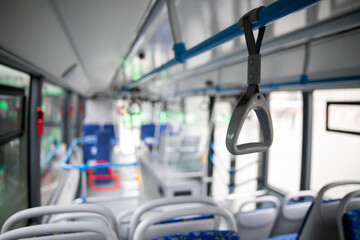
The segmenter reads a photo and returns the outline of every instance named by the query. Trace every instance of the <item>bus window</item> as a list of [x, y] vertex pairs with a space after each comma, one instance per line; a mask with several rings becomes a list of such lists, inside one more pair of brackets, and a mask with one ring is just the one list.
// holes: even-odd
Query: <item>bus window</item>
[[[14, 138], [1, 141], [0, 148], [0, 207], [1, 211], [0, 218], [0, 227], [8, 217], [16, 212], [28, 208], [28, 177], [27, 166], [28, 162], [27, 149], [27, 136], [26, 131], [21, 135], [15, 136]], [[15, 87], [17, 89], [24, 90], [25, 96], [27, 102], [29, 94], [30, 76], [2, 65], [0, 65], [0, 91], [3, 86]], [[5, 127], [9, 124], [4, 124], [4, 118], [8, 118], [9, 122], [17, 121], [20, 119], [26, 119], [27, 113], [26, 111], [20, 111], [18, 103], [13, 96], [5, 94], [0, 94], [0, 116], [1, 128]], [[26, 120], [25, 122], [25, 131], [26, 129]], [[19, 124], [11, 124], [14, 126]], [[10, 128], [13, 126], [7, 126]]]
[[212, 196], [218, 196], [227, 195], [229, 192], [229, 188], [227, 184], [229, 180], [229, 175], [226, 169], [230, 169], [230, 159], [231, 155], [227, 150], [225, 145], [225, 141], [227, 129], [229, 122], [231, 117], [232, 105], [230, 101], [219, 100], [215, 102], [213, 122], [214, 120], [214, 148], [215, 152], [214, 157], [215, 167], [213, 167], [213, 173]]
[[41, 138], [40, 167], [41, 165], [41, 204], [44, 205], [48, 204], [54, 191], [58, 186], [62, 169], [60, 165], [61, 160], [60, 155], [62, 139], [63, 106], [64, 90], [61, 88], [44, 82], [42, 92], [42, 109], [44, 113], [44, 123], [43, 134]]
[[71, 131], [70, 135], [72, 140], [73, 139], [79, 137], [78, 135], [77, 137], [78, 132], [77, 129], [78, 125], [77, 121], [79, 112], [79, 97], [77, 94], [73, 93], [72, 93], [70, 98], [69, 117], [70, 117]]
[[[334, 102], [339, 101], [343, 102], [350, 101], [360, 101], [360, 89], [345, 89], [341, 90], [316, 90], [313, 94], [313, 127], [312, 150], [311, 179], [310, 183], [313, 190], [318, 190], [323, 186], [331, 182], [348, 179], [360, 179], [359, 171], [360, 167], [360, 147], [360, 136], [352, 134], [329, 131], [326, 130], [326, 110], [327, 102]], [[349, 118], [352, 118], [352, 122], [359, 125], [360, 121], [360, 116], [358, 111], [350, 111], [342, 117], [349, 123]], [[331, 197], [341, 197], [343, 193], [340, 191], [345, 188], [339, 188], [337, 192], [332, 192]], [[337, 113], [334, 107], [329, 113], [329, 118], [336, 117]]]
[[203, 152], [203, 151], [207, 146], [205, 147], [208, 137], [209, 132], [208, 128], [209, 112], [209, 98], [206, 96], [199, 96], [195, 97], [189, 97], [185, 99], [185, 127], [186, 125], [185, 134], [189, 137], [193, 138], [197, 138], [201, 141], [198, 141], [199, 152]]
[[302, 131], [302, 96], [301, 92], [274, 92], [270, 94], [270, 108], [273, 124], [274, 137], [272, 145], [269, 151], [269, 158], [268, 181], [269, 185], [289, 193], [293, 193], [299, 191], [300, 187], [300, 173], [301, 163]]
[[[214, 161], [216, 166], [213, 171], [213, 196], [226, 195], [230, 193], [247, 193], [257, 191], [258, 166], [260, 154], [258, 153], [236, 156], [232, 156], [227, 150], [224, 139], [225, 139], [234, 104], [237, 99], [231, 99], [234, 101], [226, 100], [217, 100], [214, 109], [214, 121], [215, 125], [214, 132], [214, 146], [215, 154]], [[243, 127], [238, 140], [238, 144], [249, 142], [258, 142], [260, 138], [260, 133], [258, 120], [254, 111], [251, 111], [246, 120]], [[235, 210], [240, 205], [240, 201], [236, 201], [233, 206]], [[228, 170], [234, 170], [231, 174]], [[227, 184], [231, 185], [230, 187], [223, 184]], [[232, 174], [234, 178], [230, 178]], [[234, 164], [231, 166], [231, 161]]]

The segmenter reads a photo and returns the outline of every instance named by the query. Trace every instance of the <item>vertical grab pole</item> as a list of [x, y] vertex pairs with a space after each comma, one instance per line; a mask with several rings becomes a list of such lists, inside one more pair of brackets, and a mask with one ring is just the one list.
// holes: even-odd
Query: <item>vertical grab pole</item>
[[[213, 149], [210, 146], [213, 141], [214, 143], [214, 124], [213, 120], [215, 103], [216, 101], [216, 97], [214, 96], [210, 96], [209, 103], [209, 121], [210, 125], [209, 134], [209, 141], [207, 145], [209, 147], [208, 151], [207, 168], [207, 177], [208, 179], [212, 179], [213, 175], [213, 166], [211, 162], [211, 158], [210, 158], [214, 153]], [[207, 196], [211, 196], [212, 192], [212, 181], [208, 181], [210, 182], [207, 182]]]
[[177, 15], [175, 3], [175, 0], [167, 0], [166, 2], [168, 14], [169, 19], [172, 33], [174, 43], [182, 43], [182, 39], [180, 27]]
[[83, 168], [79, 171], [81, 171], [81, 197], [84, 204], [86, 202], [87, 192], [87, 172], [85, 168]]
[[177, 13], [176, 11], [175, 0], [167, 0], [166, 2], [169, 20], [172, 34], [173, 38], [174, 44], [173, 48], [176, 61], [181, 63], [185, 63], [184, 62], [181, 58], [181, 56], [186, 50], [185, 44], [183, 43], [180, 26], [178, 19]]

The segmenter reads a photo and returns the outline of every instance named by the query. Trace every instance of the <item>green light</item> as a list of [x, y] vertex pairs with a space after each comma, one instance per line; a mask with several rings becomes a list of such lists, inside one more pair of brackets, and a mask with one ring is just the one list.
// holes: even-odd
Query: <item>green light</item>
[[24, 85], [20, 83], [14, 81], [10, 79], [0, 79], [0, 84], [14, 87], [24, 87]]
[[167, 119], [167, 113], [163, 111], [160, 113], [160, 122], [161, 124], [165, 124]]
[[161, 79], [166, 79], [167, 77], [167, 71], [163, 70], [165, 71], [161, 71], [161, 75], [160, 73], [161, 76]]
[[126, 113], [128, 114], [124, 115], [124, 119], [123, 117], [124, 120], [124, 123], [130, 123], [131, 119], [131, 118], [130, 114]]
[[119, 62], [119, 65], [122, 66], [125, 64], [125, 57], [122, 57]]
[[136, 81], [142, 77], [141, 71], [141, 67], [138, 65], [134, 65], [131, 70], [132, 76], [133, 81]]
[[4, 109], [2, 110], [7, 111], [8, 109], [8, 102], [4, 100], [0, 100], [0, 109]]
[[140, 127], [142, 122], [141, 117], [141, 115], [133, 115], [132, 118], [132, 126], [135, 127]]
[[48, 90], [47, 89], [44, 93], [45, 96], [62, 96], [64, 92], [63, 89], [59, 88], [53, 88], [55, 89]]
[[228, 124], [229, 122], [230, 124], [230, 122], [232, 115], [233, 114], [228, 114], [226, 118]]

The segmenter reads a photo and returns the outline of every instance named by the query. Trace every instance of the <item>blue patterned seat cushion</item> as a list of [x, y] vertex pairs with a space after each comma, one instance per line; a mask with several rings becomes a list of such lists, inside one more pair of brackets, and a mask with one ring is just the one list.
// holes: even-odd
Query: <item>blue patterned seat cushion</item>
[[345, 239], [348, 240], [360, 240], [360, 209], [356, 209], [347, 212], [343, 215], [342, 222], [344, 229]]
[[274, 237], [266, 239], [269, 240], [296, 240], [298, 236], [298, 234], [296, 233], [292, 233], [294, 234], [288, 234]]
[[184, 234], [178, 234], [166, 236], [154, 239], [155, 240], [240, 240], [240, 238], [238, 234], [234, 231], [195, 231], [197, 232], [192, 232]]

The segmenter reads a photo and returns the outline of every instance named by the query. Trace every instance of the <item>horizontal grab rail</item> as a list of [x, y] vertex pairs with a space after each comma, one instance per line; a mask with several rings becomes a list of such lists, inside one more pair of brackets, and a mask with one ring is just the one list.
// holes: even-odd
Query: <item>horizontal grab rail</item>
[[[68, 170], [78, 169], [82, 171], [85, 171], [89, 169], [97, 169], [113, 167], [127, 167], [140, 165], [137, 161], [132, 163], [122, 163], [124, 164], [116, 163], [100, 164], [94, 165], [90, 165], [85, 163], [81, 164], [70, 164], [69, 161], [73, 152], [78, 144], [83, 143], [89, 143], [96, 144], [97, 140], [95, 136], [87, 136], [89, 137], [85, 137], [75, 138], [70, 145], [66, 152], [65, 156], [62, 161], [61, 166], [63, 169]], [[112, 144], [116, 143], [118, 140], [117, 139], [113, 140], [112, 139]]]
[[[138, 86], [140, 84], [145, 82], [150, 79], [150, 77], [176, 65], [198, 55], [214, 48], [218, 46], [244, 34], [244, 30], [238, 28], [238, 23], [236, 23], [209, 38], [188, 50], [187, 50], [178, 56], [177, 61], [175, 58], [171, 60], [159, 67], [155, 69], [143, 76], [135, 82], [133, 82], [127, 85], [128, 89]], [[305, 8], [321, 0], [279, 0], [271, 4], [260, 10], [258, 16], [258, 21], [252, 25], [254, 30], [267, 25], [285, 16]]]

